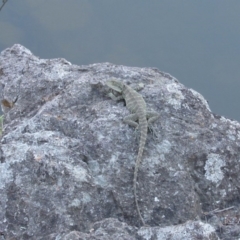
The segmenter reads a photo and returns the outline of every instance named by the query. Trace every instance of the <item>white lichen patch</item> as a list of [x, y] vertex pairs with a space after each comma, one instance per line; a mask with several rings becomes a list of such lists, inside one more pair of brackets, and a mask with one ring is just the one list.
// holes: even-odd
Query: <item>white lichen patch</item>
[[228, 123], [235, 127], [236, 128], [240, 128], [240, 123], [237, 121], [226, 118], [222, 116], [221, 115], [220, 121], [224, 123]]
[[0, 190], [4, 189], [6, 186], [6, 184], [12, 181], [13, 181], [13, 173], [9, 163], [2, 163], [0, 166]]
[[157, 145], [156, 148], [157, 151], [160, 155], [161, 159], [167, 160], [165, 158], [165, 154], [167, 154], [171, 151], [172, 145], [168, 140], [163, 140], [162, 143]]
[[205, 105], [206, 108], [211, 112], [210, 108], [206, 100], [201, 94], [196, 91], [192, 89], [189, 89], [195, 97], [199, 99], [202, 103], [204, 105]]
[[226, 137], [231, 140], [234, 141], [240, 140], [240, 130], [239, 132], [240, 127], [240, 123], [236, 121], [229, 119], [226, 118], [222, 116], [220, 119], [221, 122], [225, 124], [228, 124], [229, 125], [229, 129], [226, 132]]
[[181, 100], [185, 99], [184, 98], [184, 96], [180, 90], [180, 88], [179, 84], [173, 83], [167, 85], [167, 89], [170, 94], [170, 95], [166, 97], [166, 101], [176, 109], [180, 109], [181, 107]]
[[81, 201], [78, 199], [77, 198], [73, 199], [73, 200], [69, 205], [69, 207], [77, 207], [81, 206]]
[[224, 160], [222, 159], [220, 155], [214, 153], [210, 153], [212, 154], [209, 154], [205, 165], [204, 168], [206, 172], [205, 175], [206, 179], [207, 179], [212, 182], [216, 184], [217, 185], [219, 185], [221, 181], [224, 177], [224, 174], [221, 168], [225, 166], [226, 164]]
[[83, 167], [79, 166], [74, 166], [70, 164], [66, 163], [64, 163], [64, 165], [66, 168], [76, 180], [77, 181], [81, 183], [82, 182], [88, 182], [89, 177], [90, 178], [87, 172]]
[[174, 240], [183, 239], [197, 239], [194, 237], [199, 236], [199, 239], [217, 239], [215, 234], [215, 230], [214, 227], [207, 223], [205, 223], [198, 221], [187, 221], [186, 223], [179, 225], [181, 224], [174, 226], [169, 226], [160, 228], [143, 227], [138, 230], [138, 235], [147, 240], [153, 239], [160, 240], [165, 240], [170, 239]]

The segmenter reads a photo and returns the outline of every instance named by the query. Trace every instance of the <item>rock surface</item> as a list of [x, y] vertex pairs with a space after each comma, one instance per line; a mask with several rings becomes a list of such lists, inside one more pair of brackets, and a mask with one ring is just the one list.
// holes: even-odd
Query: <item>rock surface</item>
[[[4, 113], [4, 128], [1, 141], [0, 156], [0, 239], [79, 239], [236, 239], [240, 238], [240, 192], [240, 123], [212, 114], [205, 99], [196, 91], [186, 88], [170, 75], [153, 68], [139, 68], [114, 65], [109, 63], [94, 64], [86, 66], [76, 66], [63, 59], [40, 59], [22, 46], [17, 44], [0, 54], [0, 86], [2, 109]], [[110, 78], [118, 78], [133, 86], [144, 83], [144, 88], [141, 92], [149, 108], [159, 113], [160, 117], [154, 124], [154, 134], [149, 134], [140, 168], [137, 187], [140, 210], [148, 227], [141, 227], [134, 202], [133, 187], [133, 171], [138, 149], [138, 141], [133, 128], [123, 123], [123, 118], [129, 114], [123, 102], [115, 102], [106, 96], [107, 88], [104, 82]]]

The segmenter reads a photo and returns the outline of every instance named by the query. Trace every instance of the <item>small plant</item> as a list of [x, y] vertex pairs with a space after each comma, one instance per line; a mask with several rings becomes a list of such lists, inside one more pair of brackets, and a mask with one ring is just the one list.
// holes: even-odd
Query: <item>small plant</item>
[[1, 115], [0, 118], [0, 137], [2, 135], [3, 127], [3, 123], [4, 115]]

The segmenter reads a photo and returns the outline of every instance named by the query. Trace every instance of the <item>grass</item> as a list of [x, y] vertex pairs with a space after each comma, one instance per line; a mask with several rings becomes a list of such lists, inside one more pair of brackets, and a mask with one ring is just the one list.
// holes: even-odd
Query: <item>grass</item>
[[4, 115], [1, 115], [0, 118], [0, 137], [2, 135], [3, 127], [3, 123]]

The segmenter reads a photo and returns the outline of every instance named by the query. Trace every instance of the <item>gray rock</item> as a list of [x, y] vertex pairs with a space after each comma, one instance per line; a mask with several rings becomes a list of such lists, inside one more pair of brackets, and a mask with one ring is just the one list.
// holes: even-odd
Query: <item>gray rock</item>
[[[210, 110], [207, 101], [196, 91], [186, 88], [170, 75], [153, 68], [142, 68], [121, 66], [108, 63], [95, 64], [84, 66], [76, 66], [63, 59], [40, 59], [32, 54], [29, 50], [18, 44], [3, 51], [0, 56], [0, 91], [4, 116], [4, 128], [0, 148], [0, 236], [4, 239], [132, 239], [217, 239], [222, 236], [226, 239], [236, 239], [240, 237], [239, 225], [240, 139], [240, 123], [213, 114]], [[129, 114], [123, 102], [115, 102], [107, 96], [105, 82], [110, 78], [118, 78], [133, 86], [144, 84], [144, 88], [141, 92], [149, 108], [159, 113], [160, 117], [153, 125], [156, 137], [150, 132], [139, 171], [138, 184], [138, 196], [141, 213], [149, 227], [141, 227], [134, 200], [133, 189], [133, 173], [138, 147], [138, 142], [134, 129], [122, 122], [123, 118]]]

